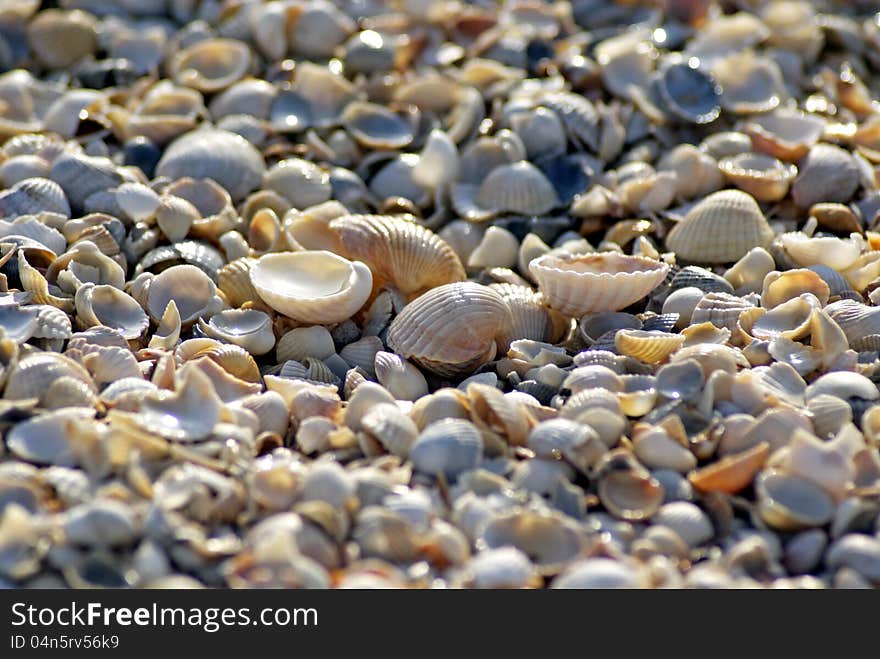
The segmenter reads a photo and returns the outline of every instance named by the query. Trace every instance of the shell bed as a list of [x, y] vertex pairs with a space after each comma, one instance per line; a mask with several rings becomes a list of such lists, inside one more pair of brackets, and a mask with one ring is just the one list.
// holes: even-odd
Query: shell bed
[[880, 19], [876, 0], [274, 0], [20, 0], [0, 2], [0, 587], [567, 588], [871, 588], [880, 586]]

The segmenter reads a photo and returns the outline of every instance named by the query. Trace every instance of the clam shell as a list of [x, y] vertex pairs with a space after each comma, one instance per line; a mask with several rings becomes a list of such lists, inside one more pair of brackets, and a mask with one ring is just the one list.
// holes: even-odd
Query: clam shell
[[407, 121], [383, 106], [371, 103], [356, 101], [347, 106], [341, 117], [342, 125], [365, 147], [375, 149], [400, 149], [406, 147], [414, 138], [413, 128]]
[[52, 382], [61, 377], [72, 377], [92, 386], [91, 378], [87, 371], [78, 363], [57, 353], [38, 353], [23, 357], [9, 375], [4, 392], [4, 398], [12, 400], [18, 400], [30, 398], [41, 398], [48, 389]]
[[504, 348], [514, 341], [520, 339], [527, 339], [554, 342], [560, 339], [567, 329], [567, 323], [557, 314], [546, 306], [541, 295], [528, 287], [515, 284], [490, 284], [489, 288], [494, 290], [506, 301], [511, 313], [512, 323], [508, 331], [499, 337], [499, 345]]
[[770, 111], [779, 106], [784, 93], [783, 77], [778, 65], [769, 58], [758, 56], [752, 51], [745, 51], [727, 57], [715, 63], [711, 68], [711, 72], [722, 89], [721, 100], [722, 107], [735, 114], [752, 114]]
[[640, 521], [648, 519], [657, 512], [663, 502], [664, 496], [664, 487], [644, 469], [625, 469], [609, 469], [605, 474], [600, 476], [597, 491], [600, 501], [611, 514], [620, 519], [628, 521]]
[[330, 221], [329, 227], [339, 238], [345, 254], [366, 263], [372, 271], [375, 286], [391, 285], [410, 299], [436, 286], [465, 280], [466, 276], [460, 260], [451, 247], [433, 232], [404, 217], [369, 215], [346, 215]]
[[791, 187], [792, 199], [800, 207], [807, 208], [819, 202], [848, 202], [859, 186], [859, 170], [851, 154], [838, 146], [820, 143], [812, 147], [805, 157], [799, 164], [799, 172]]
[[700, 125], [711, 123], [720, 116], [721, 110], [720, 99], [722, 90], [710, 75], [689, 61], [668, 65], [662, 69], [658, 79], [657, 86], [660, 96], [666, 107], [674, 116], [684, 121]]
[[409, 303], [388, 327], [387, 340], [389, 347], [399, 354], [440, 375], [452, 377], [469, 373], [495, 356], [495, 338], [512, 324], [510, 311], [502, 297], [488, 287], [469, 282], [447, 284], [434, 288]]
[[169, 145], [156, 167], [156, 175], [176, 180], [184, 177], [211, 178], [228, 191], [234, 202], [240, 201], [261, 183], [265, 168], [262, 156], [247, 140], [233, 133], [215, 128], [202, 128], [179, 137]]
[[365, 304], [372, 289], [372, 275], [367, 265], [359, 261], [349, 261], [331, 252], [318, 250], [314, 251], [276, 253], [262, 256], [249, 272], [252, 284], [262, 300], [277, 311], [297, 320], [309, 323], [333, 323], [348, 319]]
[[201, 92], [216, 92], [227, 88], [245, 75], [250, 67], [251, 53], [247, 45], [234, 39], [217, 38], [202, 40], [176, 53], [168, 64], [171, 76], [176, 83], [193, 88]]
[[610, 253], [584, 254], [549, 253], [532, 261], [529, 267], [549, 305], [561, 313], [574, 317], [597, 311], [615, 311], [626, 307], [645, 296], [662, 282], [668, 270], [667, 264], [647, 258]]
[[702, 200], [688, 212], [684, 219], [672, 229], [667, 237], [667, 246], [683, 259], [699, 263], [719, 263], [736, 261], [756, 246], [767, 247], [773, 237], [773, 232], [754, 198], [745, 192], [730, 190], [724, 190], [712, 194]]
[[201, 330], [207, 335], [220, 340], [240, 346], [253, 355], [262, 355], [270, 351], [275, 345], [275, 338], [272, 326], [272, 319], [266, 314], [257, 310], [226, 310], [213, 315], [207, 322], [201, 319], [198, 323]]
[[559, 199], [553, 186], [544, 174], [536, 167], [527, 161], [520, 161], [494, 168], [477, 188], [472, 184], [457, 184], [453, 186], [453, 203], [461, 215], [469, 219], [481, 219], [500, 213], [518, 213], [528, 215], [544, 215], [560, 204]]

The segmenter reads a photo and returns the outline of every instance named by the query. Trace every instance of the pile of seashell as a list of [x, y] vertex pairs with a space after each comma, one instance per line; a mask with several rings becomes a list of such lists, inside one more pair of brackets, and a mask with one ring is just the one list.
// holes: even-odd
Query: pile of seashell
[[0, 587], [704, 587], [880, 587], [880, 17], [875, 0], [485, 0], [118, 0], [0, 1], [0, 449]]

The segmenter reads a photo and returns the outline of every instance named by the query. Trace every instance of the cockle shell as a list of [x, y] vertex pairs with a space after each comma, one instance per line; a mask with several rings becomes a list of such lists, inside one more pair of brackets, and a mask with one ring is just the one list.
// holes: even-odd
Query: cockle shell
[[667, 246], [682, 259], [699, 263], [719, 263], [736, 261], [756, 246], [767, 247], [773, 237], [773, 232], [754, 198], [745, 192], [734, 190], [724, 190], [712, 194], [702, 200], [672, 229], [667, 237]]
[[156, 176], [166, 176], [175, 181], [184, 177], [212, 179], [227, 190], [235, 203], [241, 200], [261, 183], [265, 167], [262, 156], [247, 140], [231, 132], [212, 128], [202, 128], [179, 137], [169, 145], [156, 167]]
[[670, 267], [664, 263], [643, 257], [629, 256], [609, 252], [605, 253], [585, 254], [549, 253], [532, 261], [529, 267], [549, 305], [559, 312], [572, 317], [580, 317], [589, 312], [602, 311], [615, 311], [626, 307], [645, 296], [662, 282]]
[[826, 123], [822, 117], [781, 108], [776, 111], [751, 117], [742, 128], [743, 132], [750, 136], [755, 150], [789, 162], [797, 161], [806, 154], [809, 150], [821, 137]]
[[216, 285], [202, 270], [192, 265], [177, 265], [164, 270], [153, 278], [148, 290], [145, 308], [152, 318], [158, 322], [164, 314], [169, 301], [174, 300], [184, 325], [191, 324], [210, 309], [216, 302]]
[[478, 187], [471, 184], [454, 184], [452, 192], [454, 205], [460, 214], [468, 219], [484, 219], [496, 214], [505, 212], [529, 215], [544, 215], [559, 205], [559, 200], [553, 185], [539, 169], [527, 161], [520, 161], [506, 165], [502, 165], [493, 169]]
[[797, 168], [793, 165], [784, 163], [770, 156], [753, 153], [744, 153], [719, 160], [718, 167], [728, 181], [738, 188], [750, 194], [757, 200], [763, 202], [776, 202], [784, 198], [788, 192], [791, 183], [797, 174]]
[[207, 335], [220, 340], [240, 346], [253, 355], [262, 355], [270, 351], [275, 346], [275, 339], [272, 327], [272, 319], [266, 314], [257, 310], [226, 310], [213, 315], [207, 322], [199, 318], [198, 322], [200, 329]]
[[465, 273], [460, 260], [450, 246], [436, 234], [403, 216], [346, 215], [330, 221], [329, 227], [338, 236], [347, 257], [362, 261], [368, 265], [373, 273], [374, 286], [391, 285], [410, 299], [435, 286], [465, 280]]
[[862, 248], [862, 243], [859, 235], [853, 235], [849, 238], [844, 239], [831, 236], [809, 236], [802, 232], [787, 232], [779, 236], [774, 242], [789, 259], [795, 264], [802, 267], [807, 267], [817, 265], [823, 265], [838, 271], [842, 271], [853, 265], [858, 258]]
[[369, 267], [360, 261], [350, 261], [330, 252], [318, 250], [312, 251], [275, 253], [262, 256], [249, 272], [252, 284], [262, 300], [277, 311], [302, 322], [313, 323], [335, 323], [349, 318], [364, 305], [371, 292], [373, 280]]
[[454, 377], [471, 372], [494, 357], [496, 350], [495, 340], [512, 322], [510, 311], [502, 297], [490, 288], [470, 282], [444, 284], [432, 289], [408, 304], [389, 326], [387, 336], [388, 346], [397, 353], [440, 375]]
[[763, 466], [769, 453], [769, 445], [764, 441], [743, 452], [729, 455], [700, 469], [693, 472], [689, 475], [689, 480], [694, 487], [703, 492], [719, 491], [730, 493], [736, 493], [749, 485]]
[[763, 520], [773, 528], [789, 531], [821, 526], [829, 522], [834, 515], [835, 505], [832, 497], [814, 483], [802, 477], [774, 470], [762, 472], [757, 478], [756, 485], [759, 512]]
[[685, 339], [684, 335], [655, 331], [648, 331], [628, 329], [623, 329], [616, 332], [614, 339], [615, 346], [620, 354], [626, 355], [650, 364], [657, 364], [662, 362], [683, 345]]
[[793, 201], [802, 208], [807, 208], [818, 202], [847, 202], [859, 186], [859, 172], [855, 161], [850, 153], [839, 147], [821, 143], [812, 147], [806, 156], [799, 164], [799, 173], [792, 185], [791, 191]]
[[0, 217], [11, 217], [16, 218], [21, 215], [36, 214], [44, 211], [61, 214], [70, 218], [71, 210], [64, 192], [59, 184], [47, 178], [38, 178], [27, 178], [16, 183], [0, 195]]

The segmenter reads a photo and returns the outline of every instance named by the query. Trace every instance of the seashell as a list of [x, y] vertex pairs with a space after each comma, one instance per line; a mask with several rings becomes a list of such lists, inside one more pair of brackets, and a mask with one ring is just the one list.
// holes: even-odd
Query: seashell
[[652, 518], [651, 523], [669, 528], [682, 538], [689, 546], [694, 547], [704, 544], [713, 538], [715, 534], [715, 530], [711, 521], [707, 514], [694, 504], [686, 501], [677, 501], [662, 505]]
[[761, 294], [762, 306], [769, 309], [773, 308], [804, 293], [808, 293], [815, 296], [819, 301], [820, 305], [825, 305], [830, 295], [830, 289], [820, 276], [811, 270], [803, 269], [795, 269], [780, 273], [775, 271], [770, 273], [764, 278], [763, 289]]
[[545, 94], [540, 98], [541, 105], [555, 112], [562, 122], [568, 136], [572, 143], [595, 152], [599, 144], [599, 115], [593, 104], [586, 98], [578, 94], [563, 91]]
[[734, 494], [749, 486], [764, 465], [769, 453], [769, 445], [765, 442], [761, 442], [746, 451], [726, 456], [689, 474], [688, 480], [695, 488], [702, 492], [708, 492], [719, 491]]
[[358, 142], [367, 148], [376, 149], [401, 149], [407, 146], [414, 138], [413, 129], [409, 122], [382, 106], [371, 103], [356, 101], [349, 104], [340, 117], [342, 124]]
[[397, 353], [442, 376], [453, 377], [471, 372], [495, 356], [495, 339], [512, 324], [511, 312], [500, 295], [488, 287], [469, 282], [440, 285], [410, 302], [389, 326], [387, 337], [388, 346]]
[[[752, 151], [752, 141], [749, 136], [743, 132], [731, 131], [721, 131], [707, 136], [699, 145], [699, 149], [713, 158], [717, 160], [742, 153], [746, 153]], [[770, 115], [759, 115], [762, 117]]]
[[[153, 85], [144, 95], [141, 101], [127, 118], [125, 128], [127, 136], [131, 138], [143, 137], [159, 145], [164, 145], [183, 134], [196, 128], [199, 117], [206, 112], [201, 94], [197, 91], [186, 87], [175, 86], [170, 80], [162, 80]], [[156, 154], [150, 158], [150, 167], [154, 168], [160, 154]]]
[[852, 421], [852, 409], [846, 401], [831, 395], [818, 395], [812, 397], [807, 403], [807, 408], [812, 416], [812, 421], [816, 436], [824, 438], [837, 434], [841, 428]]
[[168, 303], [155, 331], [148, 344], [149, 348], [169, 349], [173, 349], [177, 344], [180, 338], [181, 328], [182, 324], [180, 315], [175, 302], [172, 298]]
[[517, 133], [522, 140], [529, 159], [533, 161], [546, 157], [557, 157], [563, 155], [567, 148], [567, 138], [563, 124], [558, 115], [550, 109], [539, 107], [533, 110], [515, 112], [510, 119], [511, 128]]
[[367, 265], [358, 261], [349, 261], [330, 252], [318, 250], [314, 251], [276, 253], [262, 256], [249, 272], [252, 284], [262, 300], [277, 311], [302, 322], [315, 323], [333, 323], [349, 318], [364, 305], [372, 289], [372, 275]]
[[880, 309], [864, 305], [853, 300], [840, 300], [827, 305], [825, 310], [828, 315], [843, 331], [851, 346], [857, 346], [867, 337], [880, 333]]
[[736, 261], [756, 246], [768, 246], [773, 237], [773, 232], [753, 197], [742, 191], [724, 190], [712, 194], [702, 200], [688, 212], [684, 219], [672, 229], [667, 237], [667, 244], [680, 258], [695, 262], [712, 263]]
[[[616, 190], [617, 196], [624, 207], [634, 213], [655, 213], [666, 209], [672, 202], [677, 191], [677, 176], [674, 172], [664, 171], [657, 172], [640, 164], [632, 163], [624, 167], [630, 167], [634, 169], [633, 175], [628, 175], [621, 177]], [[618, 173], [625, 172], [623, 167]]]
[[797, 265], [804, 267], [823, 265], [838, 271], [842, 271], [853, 265], [856, 261], [861, 251], [861, 244], [856, 235], [846, 239], [831, 237], [822, 237], [808, 236], [801, 232], [790, 232], [780, 235], [775, 241], [788, 259]]
[[14, 184], [7, 190], [0, 194], [0, 217], [13, 217], [44, 212], [58, 213], [69, 218], [71, 214], [70, 207], [61, 186], [54, 181], [47, 178], [27, 178]]
[[125, 282], [125, 270], [113, 259], [100, 252], [97, 247], [91, 241], [81, 241], [74, 244], [72, 248], [54, 260], [46, 272], [46, 277], [49, 282], [59, 283], [58, 279], [62, 272], [66, 271], [75, 278], [79, 285], [90, 281], [96, 284], [105, 284], [121, 289]]
[[29, 47], [43, 65], [53, 70], [71, 66], [80, 60], [94, 54], [98, 50], [97, 28], [96, 19], [90, 14], [80, 10], [68, 11], [53, 9], [38, 12], [27, 27], [27, 38]]
[[535, 511], [520, 509], [494, 517], [482, 530], [477, 541], [477, 547], [493, 548], [512, 546], [522, 551], [531, 558], [537, 567], [547, 572], [555, 572], [564, 564], [580, 553], [585, 544], [584, 534], [570, 518], [556, 513], [543, 513]]
[[491, 226], [486, 230], [481, 241], [469, 256], [467, 263], [468, 268], [474, 268], [511, 267], [516, 263], [520, 245], [515, 235], [505, 229], [495, 226]]
[[550, 587], [554, 589], [633, 589], [643, 587], [645, 581], [633, 567], [623, 562], [607, 558], [588, 558], [588, 559], [572, 562], [565, 571], [553, 580]]
[[96, 412], [92, 409], [78, 408], [65, 408], [53, 412], [49, 412], [15, 425], [6, 438], [6, 443], [13, 455], [33, 463], [40, 464], [73, 465], [79, 463], [75, 455], [76, 430], [80, 430], [81, 426], [76, 426], [77, 422], [86, 422], [94, 418]]
[[696, 467], [696, 458], [689, 449], [661, 428], [651, 428], [634, 435], [633, 444], [634, 453], [641, 463], [651, 469], [675, 471], [682, 474], [690, 471]]
[[272, 319], [266, 314], [257, 310], [225, 310], [211, 316], [207, 322], [199, 318], [198, 326], [206, 335], [219, 340], [237, 345], [243, 348], [253, 355], [259, 356], [268, 353], [275, 345], [275, 338], [272, 326]]
[[525, 160], [495, 167], [478, 186], [470, 183], [464, 184], [454, 184], [452, 189], [453, 205], [461, 216], [474, 220], [484, 219], [500, 213], [518, 213], [528, 215], [544, 215], [559, 205], [559, 200], [552, 184], [538, 168]]
[[829, 547], [825, 557], [826, 562], [831, 569], [850, 568], [870, 582], [877, 582], [880, 578], [880, 542], [871, 536], [859, 533], [848, 533], [837, 540]]
[[724, 179], [716, 161], [713, 157], [690, 144], [680, 144], [663, 155], [657, 163], [657, 172], [669, 171], [675, 174], [676, 199], [682, 201], [705, 196], [723, 187]]
[[239, 202], [261, 183], [265, 170], [265, 165], [260, 154], [247, 140], [233, 133], [213, 128], [202, 128], [179, 137], [170, 144], [156, 166], [156, 175], [176, 180], [186, 177], [212, 179], [226, 190], [234, 202]]
[[119, 330], [126, 339], [134, 339], [142, 335], [149, 325], [149, 319], [140, 306], [134, 299], [119, 289], [109, 285], [96, 285], [87, 282], [76, 291], [75, 302], [78, 321], [86, 327], [101, 325]]
[[196, 206], [184, 198], [172, 195], [162, 195], [155, 211], [156, 224], [168, 240], [173, 243], [183, 240], [187, 235], [195, 222], [201, 218], [201, 214]]
[[88, 156], [84, 154], [66, 152], [61, 154], [54, 160], [48, 177], [61, 187], [71, 208], [74, 212], [83, 209], [85, 200], [94, 193], [116, 187], [124, 181], [112, 161], [106, 158]]
[[785, 108], [780, 108], [772, 112], [753, 116], [743, 126], [743, 132], [748, 135], [755, 150], [788, 162], [800, 160], [821, 138], [826, 124], [825, 119], [819, 116]]
[[783, 77], [778, 65], [770, 59], [758, 56], [752, 51], [748, 50], [720, 59], [711, 66], [711, 73], [722, 89], [721, 104], [724, 109], [735, 114], [753, 114], [767, 112], [779, 106], [784, 90]]
[[55, 410], [72, 407], [92, 408], [98, 406], [98, 399], [93, 389], [88, 385], [80, 380], [64, 376], [54, 381], [49, 387], [45, 394], [45, 404], [48, 409]]
[[499, 293], [510, 309], [512, 320], [510, 331], [499, 338], [499, 345], [503, 348], [518, 338], [539, 341], [555, 342], [561, 338], [568, 328], [568, 324], [564, 319], [544, 305], [542, 297], [529, 288], [513, 284], [491, 284], [490, 288]]
[[797, 174], [797, 168], [793, 165], [784, 163], [770, 156], [757, 153], [744, 153], [721, 159], [717, 166], [730, 184], [750, 194], [757, 200], [761, 202], [774, 202], [779, 201], [787, 195], [790, 186]]
[[810, 207], [809, 212], [809, 216], [816, 219], [818, 227], [827, 229], [831, 231], [849, 234], [854, 232], [858, 233], [862, 233], [863, 229], [860, 221], [852, 209], [845, 205], [838, 203], [820, 202]]
[[263, 187], [271, 190], [279, 194], [286, 199], [296, 208], [308, 208], [328, 201], [331, 196], [331, 190], [329, 174], [313, 163], [297, 158], [288, 158], [277, 163], [267, 170], [263, 176]]
[[810, 332], [810, 323], [814, 309], [820, 306], [818, 300], [810, 294], [803, 294], [778, 305], [754, 319], [750, 319], [748, 327], [744, 322], [744, 318], [740, 317], [740, 324], [745, 331], [756, 338], [769, 340], [779, 337], [795, 340], [802, 338]]
[[38, 320], [36, 314], [26, 307], [22, 308], [12, 305], [2, 305], [0, 308], [0, 325], [3, 331], [3, 336], [17, 343], [24, 343], [34, 335], [38, 326]]
[[[310, 126], [317, 128], [324, 128], [338, 123], [341, 114], [346, 106], [355, 99], [355, 88], [349, 81], [328, 67], [303, 61], [295, 72], [296, 91], [308, 104], [308, 115]], [[276, 105], [283, 103], [287, 108], [291, 107], [283, 91], [276, 100]], [[299, 115], [298, 109], [294, 113], [289, 110], [285, 113], [287, 117]]]
[[414, 400], [428, 393], [428, 384], [421, 372], [414, 366], [398, 355], [391, 353], [380, 351], [375, 354], [374, 361], [374, 370], [378, 381], [398, 400]]
[[22, 155], [13, 156], [0, 165], [0, 179], [6, 187], [10, 187], [23, 180], [31, 178], [48, 178], [50, 167], [50, 163], [40, 156], [24, 154]]
[[333, 339], [329, 331], [321, 326], [294, 328], [283, 335], [276, 344], [276, 361], [283, 362], [289, 360], [303, 361], [310, 356], [322, 360], [334, 354], [335, 350]]
[[475, 426], [468, 421], [459, 419], [445, 419], [432, 423], [424, 428], [410, 448], [410, 459], [415, 470], [429, 474], [443, 474], [448, 480], [456, 480], [462, 472], [475, 468], [482, 459], [483, 443], [479, 432]]
[[237, 308], [248, 302], [259, 299], [258, 293], [251, 282], [249, 272], [258, 259], [244, 257], [234, 260], [221, 267], [217, 275], [217, 286], [223, 293], [230, 305]]
[[212, 280], [200, 269], [192, 265], [175, 265], [163, 271], [152, 279], [147, 296], [145, 307], [151, 318], [158, 322], [164, 313], [170, 300], [174, 300], [183, 324], [188, 326], [208, 311], [215, 302], [216, 287]]
[[758, 511], [762, 519], [773, 528], [788, 531], [822, 526], [831, 521], [835, 510], [835, 504], [831, 497], [816, 484], [801, 477], [774, 470], [761, 472], [757, 478], [755, 486], [758, 498]]
[[434, 129], [428, 135], [412, 171], [413, 180], [417, 185], [430, 189], [435, 190], [451, 183], [456, 180], [459, 174], [460, 162], [458, 148], [447, 133]]
[[4, 392], [4, 398], [11, 400], [19, 400], [31, 398], [40, 398], [48, 389], [52, 382], [61, 377], [72, 377], [80, 380], [91, 386], [91, 378], [86, 370], [76, 362], [60, 354], [47, 352], [23, 356], [13, 370], [9, 373]]
[[677, 118], [687, 122], [701, 125], [710, 123], [719, 117], [721, 110], [720, 99], [722, 90], [709, 74], [699, 68], [698, 59], [696, 66], [692, 65], [694, 59], [686, 62], [676, 62], [661, 68], [656, 84], [660, 97], [668, 110]]
[[579, 317], [589, 312], [619, 310], [639, 300], [660, 284], [668, 270], [667, 264], [642, 257], [632, 257], [612, 253], [590, 254], [551, 254], [533, 260], [529, 267], [549, 305], [564, 315]]
[[689, 287], [680, 288], [670, 293], [663, 303], [662, 314], [668, 314], [673, 313], [679, 315], [674, 328], [679, 329], [683, 329], [689, 325], [694, 311], [704, 296], [704, 291], [696, 287], [688, 286]]
[[606, 452], [607, 448], [601, 441], [597, 433], [592, 428], [564, 419], [552, 419], [538, 424], [531, 431], [528, 438], [528, 445], [535, 453], [537, 458], [550, 459], [555, 459], [560, 456], [584, 473], [588, 472]]
[[663, 362], [673, 353], [681, 347], [685, 339], [682, 335], [656, 331], [647, 331], [635, 329], [622, 329], [616, 332], [614, 339], [615, 347], [620, 354], [626, 355], [650, 364], [657, 364]]
[[641, 521], [652, 517], [663, 503], [664, 490], [660, 483], [635, 461], [630, 454], [618, 450], [608, 454], [595, 466], [599, 478], [597, 491], [600, 501], [611, 514], [620, 519], [630, 521]]
[[391, 285], [411, 299], [436, 286], [465, 280], [466, 276], [460, 260], [451, 247], [433, 232], [403, 217], [368, 215], [345, 215], [330, 221], [329, 226], [336, 234], [342, 245], [344, 253], [367, 264], [372, 271], [375, 286]]
[[691, 318], [691, 325], [709, 322], [719, 328], [736, 329], [738, 320], [742, 312], [752, 309], [756, 306], [746, 299], [723, 293], [710, 293], [704, 295], [693, 311]]
[[175, 53], [168, 63], [169, 72], [175, 83], [208, 93], [224, 90], [240, 79], [248, 72], [251, 62], [251, 53], [247, 45], [234, 39], [217, 38], [203, 40]]
[[819, 202], [848, 202], [859, 186], [859, 177], [857, 165], [850, 154], [842, 148], [832, 145], [820, 143], [812, 147], [799, 165], [799, 172], [791, 187], [792, 199], [800, 207], [807, 208]]
[[360, 423], [361, 431], [367, 434], [394, 455], [407, 459], [411, 447], [419, 434], [419, 430], [413, 421], [401, 411], [397, 406], [385, 403], [375, 406], [362, 417]]

